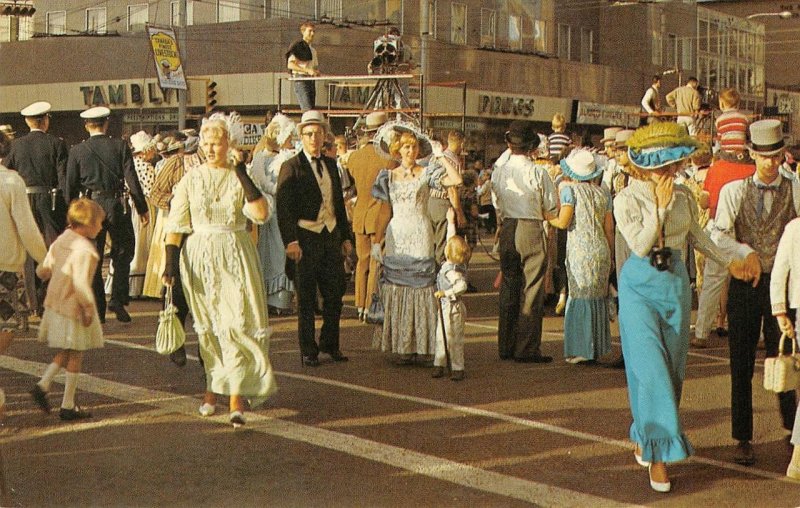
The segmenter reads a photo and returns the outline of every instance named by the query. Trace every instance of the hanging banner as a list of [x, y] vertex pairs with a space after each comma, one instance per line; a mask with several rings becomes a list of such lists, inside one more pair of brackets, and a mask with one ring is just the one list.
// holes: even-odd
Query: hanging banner
[[177, 41], [173, 30], [169, 28], [159, 28], [147, 25], [147, 31], [151, 45], [160, 86], [163, 89], [176, 89], [187, 90], [186, 81], [180, 57]]

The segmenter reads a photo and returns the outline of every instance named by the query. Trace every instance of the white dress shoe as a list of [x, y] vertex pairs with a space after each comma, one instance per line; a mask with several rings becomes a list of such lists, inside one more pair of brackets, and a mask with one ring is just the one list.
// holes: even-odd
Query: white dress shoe
[[658, 482], [653, 480], [651, 473], [650, 475], [651, 466], [648, 466], [649, 479], [651, 487], [654, 491], [662, 493], [666, 493], [670, 492], [671, 488], [671, 481], [663, 482]]
[[207, 417], [212, 416], [215, 412], [215, 405], [207, 403], [203, 403], [199, 408], [199, 412], [201, 416]]
[[234, 428], [238, 428], [246, 424], [246, 420], [243, 413], [239, 411], [231, 411], [229, 420]]

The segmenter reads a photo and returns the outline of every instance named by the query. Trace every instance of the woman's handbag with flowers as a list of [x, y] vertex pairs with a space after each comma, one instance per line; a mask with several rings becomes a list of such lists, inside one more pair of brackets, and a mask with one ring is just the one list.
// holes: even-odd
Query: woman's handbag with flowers
[[791, 354], [784, 354], [784, 346], [787, 335], [783, 334], [780, 339], [777, 357], [766, 358], [764, 366], [764, 388], [770, 391], [778, 393], [795, 390], [800, 383], [800, 356], [797, 352], [797, 337], [791, 338], [792, 344], [792, 350]]
[[171, 354], [185, 344], [185, 332], [181, 323], [177, 316], [177, 309], [174, 305], [172, 296], [173, 288], [168, 286], [165, 297], [165, 309], [159, 312], [159, 322], [156, 337], [156, 349], [159, 354], [166, 355]]

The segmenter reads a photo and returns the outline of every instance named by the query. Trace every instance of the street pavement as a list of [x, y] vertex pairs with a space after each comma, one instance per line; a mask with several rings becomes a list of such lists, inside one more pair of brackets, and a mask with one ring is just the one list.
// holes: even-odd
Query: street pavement
[[478, 247], [469, 276], [480, 292], [467, 295], [466, 380], [430, 379], [431, 369], [424, 366], [394, 366], [389, 356], [372, 349], [373, 327], [356, 322], [351, 290], [347, 295], [342, 327], [342, 348], [351, 361], [335, 365], [323, 354], [320, 368], [301, 367], [294, 316], [272, 317], [271, 357], [280, 389], [265, 405], [249, 413], [246, 427], [234, 430], [227, 421], [227, 411], [206, 419], [197, 413], [203, 390], [194, 332], [188, 334], [189, 363], [180, 369], [153, 350], [159, 302], [139, 299], [131, 304], [132, 324], [118, 323], [110, 312], [105, 327], [106, 347], [87, 354], [77, 396], [78, 403], [93, 413], [93, 418], [75, 423], [60, 423], [56, 412], [63, 392], [63, 374], [56, 378], [49, 397], [54, 412], [47, 416], [36, 408], [28, 394], [54, 353], [35, 339], [35, 320], [0, 359], [0, 385], [7, 391], [7, 408], [0, 432], [0, 468], [13, 506], [261, 506], [296, 507], [482, 506], [700, 506], [787, 507], [800, 505], [800, 484], [783, 477], [791, 454], [781, 427], [775, 397], [761, 389], [762, 357], [754, 381], [756, 465], [746, 468], [733, 463], [730, 433], [728, 353], [725, 340], [713, 337], [711, 349], [690, 351], [681, 409], [684, 427], [697, 452], [690, 460], [668, 466], [674, 489], [667, 495], [651, 491], [646, 470], [635, 464], [627, 437], [630, 420], [624, 372], [597, 366], [574, 366], [563, 362], [563, 318], [550, 315], [545, 319], [543, 352], [556, 358], [548, 365], [500, 362], [496, 347], [497, 294], [492, 285], [498, 266]]

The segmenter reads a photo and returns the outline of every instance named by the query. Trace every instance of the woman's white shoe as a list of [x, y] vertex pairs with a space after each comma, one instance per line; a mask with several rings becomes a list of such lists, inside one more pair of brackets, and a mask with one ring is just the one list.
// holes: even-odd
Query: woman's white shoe
[[207, 403], [203, 403], [199, 408], [199, 412], [201, 416], [207, 417], [212, 416], [215, 412], [215, 405]]
[[651, 488], [655, 491], [662, 493], [666, 493], [670, 492], [671, 488], [671, 481], [664, 482], [660, 482], [653, 480], [651, 472], [652, 465], [648, 466], [649, 479]]

